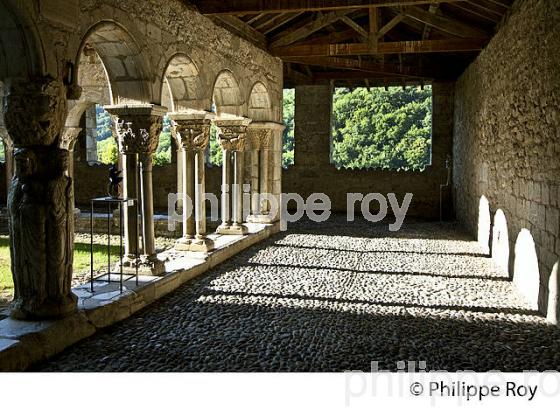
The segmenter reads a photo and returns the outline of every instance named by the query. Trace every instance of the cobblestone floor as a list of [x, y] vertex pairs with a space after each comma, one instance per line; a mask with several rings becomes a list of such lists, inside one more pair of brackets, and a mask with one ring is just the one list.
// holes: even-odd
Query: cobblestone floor
[[546, 324], [543, 318], [530, 311], [505, 274], [498, 271], [490, 259], [482, 255], [480, 248], [454, 224], [409, 222], [397, 233], [388, 233], [386, 225], [375, 227], [363, 222], [349, 223], [332, 216], [329, 222], [318, 225], [306, 222], [290, 226], [290, 230], [247, 250], [126, 320], [74, 346], [32, 370], [47, 371], [320, 371], [369, 370], [372, 361], [377, 361], [380, 368], [396, 370], [398, 361], [425, 361], [427, 369], [457, 370], [461, 369], [510, 371], [560, 369], [560, 330]]

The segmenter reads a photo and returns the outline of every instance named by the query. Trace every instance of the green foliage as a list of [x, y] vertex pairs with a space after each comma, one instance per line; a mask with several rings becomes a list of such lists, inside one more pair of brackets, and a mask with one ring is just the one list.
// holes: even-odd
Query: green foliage
[[283, 135], [283, 145], [282, 164], [284, 168], [294, 164], [294, 120], [295, 98], [295, 89], [285, 89], [283, 93], [283, 121], [286, 128], [285, 129]]
[[103, 109], [102, 105], [96, 105], [96, 139], [99, 143], [99, 141], [103, 141], [108, 139], [112, 139], [113, 135], [112, 130], [112, 121], [109, 113]]
[[164, 125], [164, 131], [160, 134], [158, 147], [154, 155], [153, 162], [155, 166], [161, 166], [170, 164], [171, 162], [172, 139], [171, 134], [169, 130], [169, 126], [165, 127]]
[[409, 87], [404, 90], [400, 87], [391, 87], [386, 91], [382, 88], [375, 88], [370, 91], [362, 87], [352, 90], [341, 88], [336, 89], [333, 98], [333, 124], [331, 158], [336, 167], [423, 170], [431, 161], [432, 97], [431, 87], [427, 87], [423, 90]]
[[4, 143], [2, 142], [0, 142], [0, 162], [5, 162], [5, 152]]
[[212, 123], [210, 131], [210, 135], [209, 150], [208, 154], [209, 158], [210, 165], [221, 166], [223, 161], [222, 152], [217, 140], [217, 130], [216, 126]]
[[113, 137], [98, 141], [97, 145], [97, 149], [98, 161], [104, 164], [115, 164], [118, 159], [118, 147], [116, 142]]

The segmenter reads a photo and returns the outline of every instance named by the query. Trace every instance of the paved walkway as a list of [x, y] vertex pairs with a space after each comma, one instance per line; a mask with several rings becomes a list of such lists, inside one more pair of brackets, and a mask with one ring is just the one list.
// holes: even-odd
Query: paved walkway
[[560, 369], [560, 330], [546, 324], [543, 318], [530, 311], [507, 277], [496, 268], [490, 259], [481, 254], [480, 247], [453, 224], [409, 222], [399, 233], [388, 235], [387, 225], [376, 227], [363, 222], [350, 223], [332, 216], [330, 221], [319, 225], [306, 223], [290, 226], [290, 230], [242, 253], [126, 320], [72, 347], [33, 370], [54, 371], [322, 371], [369, 370], [373, 360], [380, 368], [396, 370], [398, 361], [425, 361], [427, 369], [461, 369], [510, 371]]

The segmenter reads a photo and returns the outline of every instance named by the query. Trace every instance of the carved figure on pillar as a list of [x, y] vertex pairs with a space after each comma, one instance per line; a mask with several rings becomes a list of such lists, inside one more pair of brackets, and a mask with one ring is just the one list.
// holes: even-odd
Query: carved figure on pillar
[[15, 293], [11, 314], [16, 319], [38, 319], [62, 317], [76, 311], [76, 298], [71, 291], [73, 252], [73, 203], [72, 180], [67, 174], [68, 164], [68, 150], [59, 148], [66, 110], [65, 86], [51, 78], [45, 77], [27, 81], [13, 81], [5, 98], [5, 125], [14, 143], [15, 174], [10, 186], [8, 201], [10, 244]]

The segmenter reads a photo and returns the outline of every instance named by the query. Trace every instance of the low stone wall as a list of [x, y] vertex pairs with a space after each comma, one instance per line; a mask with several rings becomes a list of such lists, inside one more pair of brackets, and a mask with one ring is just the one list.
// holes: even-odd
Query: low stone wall
[[[501, 254], [509, 250], [509, 255], [498, 255], [498, 250], [494, 248], [494, 256], [505, 260], [511, 274], [529, 298], [539, 297], [534, 303], [543, 312], [554, 305], [554, 296], [558, 291], [556, 283], [549, 290], [549, 280], [560, 255], [559, 221], [560, 203], [560, 166], [557, 158], [560, 153], [560, 3], [555, 0], [521, 0], [514, 4], [508, 17], [494, 38], [457, 82], [455, 98], [454, 137], [454, 184], [458, 219], [488, 244], [490, 220], [498, 209], [503, 211], [506, 220], [494, 226], [495, 235], [491, 240], [495, 243], [505, 238], [509, 245], [502, 248]], [[549, 292], [552, 297], [549, 304]]]

